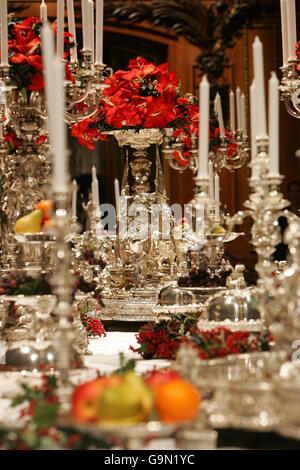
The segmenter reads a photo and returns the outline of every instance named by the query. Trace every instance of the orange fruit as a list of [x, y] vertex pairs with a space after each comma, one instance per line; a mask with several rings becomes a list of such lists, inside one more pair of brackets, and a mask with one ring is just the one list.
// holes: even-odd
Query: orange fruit
[[54, 221], [50, 219], [46, 220], [44, 220], [42, 227], [42, 232], [44, 233], [48, 233], [48, 229], [52, 229], [56, 227]]
[[43, 222], [50, 219], [51, 210], [53, 209], [53, 202], [50, 200], [42, 200], [37, 204], [36, 209], [38, 209], [42, 210], [43, 214]]
[[192, 384], [187, 382], [180, 378], [177, 378], [166, 383], [159, 385], [155, 390], [155, 403], [160, 419], [165, 422], [177, 422], [191, 420], [195, 418], [199, 410], [201, 399], [200, 395], [196, 388]]

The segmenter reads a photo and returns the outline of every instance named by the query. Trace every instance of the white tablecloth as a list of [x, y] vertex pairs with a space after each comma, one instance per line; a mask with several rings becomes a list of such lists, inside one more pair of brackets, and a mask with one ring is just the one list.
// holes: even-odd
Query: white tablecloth
[[143, 373], [154, 368], [163, 368], [170, 365], [170, 361], [164, 360], [143, 360], [139, 354], [131, 351], [130, 346], [137, 348], [138, 346], [135, 333], [125, 332], [108, 332], [106, 337], [103, 337], [99, 339], [93, 339], [90, 341], [89, 350], [91, 351], [92, 355], [84, 357], [85, 366], [89, 368], [95, 368], [102, 373], [109, 373], [117, 369], [120, 364], [119, 355], [120, 351], [124, 353], [125, 360], [133, 359], [137, 360], [135, 371], [138, 373]]

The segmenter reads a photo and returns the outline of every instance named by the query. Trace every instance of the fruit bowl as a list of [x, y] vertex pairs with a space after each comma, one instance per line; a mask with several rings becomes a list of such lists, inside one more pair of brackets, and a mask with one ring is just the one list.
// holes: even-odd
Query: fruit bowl
[[226, 232], [222, 233], [207, 233], [206, 236], [206, 240], [211, 243], [216, 242], [228, 243], [233, 241], [237, 239], [239, 237], [245, 235], [243, 232]]
[[104, 438], [113, 440], [125, 450], [137, 450], [142, 449], [145, 442], [149, 439], [154, 439], [171, 437], [180, 429], [181, 423], [165, 423], [158, 421], [141, 422], [132, 424], [122, 424], [118, 423], [114, 424], [94, 423], [80, 423], [74, 420], [70, 417], [60, 418], [59, 424], [62, 426], [70, 426], [80, 432], [87, 432], [97, 438]]

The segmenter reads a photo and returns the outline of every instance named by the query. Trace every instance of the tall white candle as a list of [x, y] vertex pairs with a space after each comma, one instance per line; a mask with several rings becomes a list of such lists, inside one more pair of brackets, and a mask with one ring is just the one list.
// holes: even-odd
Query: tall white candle
[[75, 218], [76, 218], [77, 210], [77, 185], [76, 180], [73, 180], [72, 185], [72, 217]]
[[209, 99], [210, 85], [205, 74], [200, 84], [199, 94], [200, 98], [199, 127], [199, 136], [198, 159], [198, 177], [208, 177], [208, 163], [209, 141]]
[[237, 116], [237, 128], [240, 132], [242, 129], [241, 110], [241, 91], [239, 87], [237, 87], [236, 92], [236, 98]]
[[1, 66], [8, 66], [8, 29], [7, 8], [7, 0], [1, 0], [1, 53]]
[[42, 2], [40, 6], [40, 17], [43, 23], [47, 21], [47, 6], [44, 0], [42, 0]]
[[72, 36], [71, 41], [75, 43], [74, 48], [73, 46], [70, 50], [70, 61], [73, 62], [77, 62], [78, 58], [77, 56], [76, 35], [75, 17], [74, 10], [74, 5], [73, 0], [67, 0], [67, 4], [68, 24], [68, 28], [69, 32]]
[[63, 63], [60, 57], [56, 56], [54, 59], [52, 81], [55, 76], [55, 90], [56, 90], [54, 103], [55, 109], [55, 133], [52, 142], [54, 142], [53, 169], [53, 179], [52, 186], [54, 192], [64, 192], [68, 191], [66, 148], [66, 132], [64, 119], [65, 117], [64, 107], [65, 103], [64, 88], [64, 70]]
[[215, 192], [214, 196], [215, 202], [215, 216], [217, 221], [221, 220], [220, 219], [220, 189], [219, 180], [219, 176], [220, 175], [216, 174], [214, 180], [214, 186]]
[[94, 62], [94, 32], [95, 34], [94, 27], [94, 4], [93, 0], [88, 0], [88, 8], [89, 28], [89, 36], [90, 34], [89, 40], [91, 51], [92, 62]]
[[57, 0], [57, 54], [59, 58], [63, 59], [64, 51], [64, 0]]
[[296, 20], [296, 15], [295, 0], [287, 0], [287, 13], [288, 35], [288, 58], [291, 59], [296, 59], [296, 53], [295, 49], [297, 41]]
[[89, 20], [88, 22], [89, 17], [88, 10], [88, 0], [81, 0], [82, 12], [82, 25], [83, 45], [83, 50], [89, 50], [91, 49], [90, 45], [89, 24]]
[[280, 0], [281, 12], [281, 27], [282, 45], [283, 65], [286, 65], [288, 60], [288, 33], [287, 12], [287, 0]]
[[93, 202], [97, 212], [99, 209], [99, 188], [98, 181], [96, 173], [96, 169], [94, 165], [92, 168], [92, 194]]
[[214, 102], [214, 113], [216, 118], [218, 118], [217, 107], [217, 97], [216, 95]]
[[104, 4], [103, 0], [96, 0], [96, 41], [95, 62], [98, 66], [103, 64], [103, 24], [104, 8]]
[[120, 195], [119, 180], [116, 178], [115, 177], [114, 184], [115, 199], [116, 209], [116, 214], [119, 219], [120, 216]]
[[224, 123], [222, 109], [221, 98], [219, 93], [217, 93], [216, 98], [216, 106], [218, 119], [220, 131], [220, 137], [225, 137]]
[[258, 36], [256, 36], [253, 45], [254, 76], [255, 80], [256, 94], [257, 107], [256, 112], [257, 125], [256, 129], [258, 138], [267, 136], [266, 123], [266, 114], [265, 93], [264, 72], [263, 51], [263, 47], [261, 42]]
[[242, 93], [241, 96], [241, 121], [243, 137], [246, 137], [247, 135], [247, 131], [246, 114], [246, 102], [244, 93]]
[[252, 162], [255, 159], [256, 155], [256, 113], [257, 115], [256, 106], [256, 92], [255, 81], [254, 78], [250, 87], [250, 114], [251, 146], [251, 158]]
[[51, 28], [48, 23], [44, 23], [42, 30], [42, 52], [43, 66], [45, 82], [46, 99], [47, 107], [47, 122], [48, 130], [50, 141], [50, 146], [53, 152], [53, 144], [52, 140], [55, 133], [55, 111], [54, 107], [55, 93], [55, 84], [53, 80], [53, 70], [52, 68], [55, 54], [54, 51], [54, 34]]
[[269, 176], [279, 176], [279, 81], [277, 77], [275, 72], [272, 72], [268, 83], [269, 85]]
[[209, 195], [212, 202], [214, 201], [214, 174], [213, 163], [210, 159], [208, 164], [209, 180]]
[[64, 118], [64, 105], [65, 101], [63, 84], [64, 74], [63, 64], [61, 58], [55, 55], [54, 50], [54, 41], [53, 32], [48, 23], [44, 23], [42, 30], [42, 46], [46, 94], [46, 98], [48, 111], [48, 127], [50, 135], [50, 141], [53, 157], [52, 187], [54, 192], [68, 192], [66, 149], [66, 136]]
[[231, 132], [234, 133], [235, 131], [235, 100], [234, 93], [232, 90], [230, 93], [230, 124]]
[[92, 169], [92, 182], [95, 182], [97, 179], [97, 175], [95, 166], [93, 166]]

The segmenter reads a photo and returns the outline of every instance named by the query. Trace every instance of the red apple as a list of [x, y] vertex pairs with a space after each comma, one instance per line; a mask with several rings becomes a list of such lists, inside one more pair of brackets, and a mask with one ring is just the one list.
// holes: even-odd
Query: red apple
[[169, 382], [172, 380], [180, 378], [179, 374], [175, 371], [169, 370], [161, 371], [155, 370], [151, 372], [149, 376], [147, 376], [145, 380], [146, 380], [147, 385], [154, 389], [161, 385]]
[[108, 377], [100, 377], [91, 381], [85, 383], [76, 387], [73, 394], [72, 399], [72, 413], [73, 417], [76, 421], [83, 422], [88, 422], [96, 420], [97, 417], [97, 413], [99, 397], [106, 387], [114, 385], [119, 385], [122, 381], [122, 377], [115, 375]]

